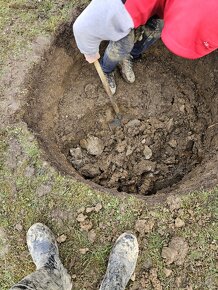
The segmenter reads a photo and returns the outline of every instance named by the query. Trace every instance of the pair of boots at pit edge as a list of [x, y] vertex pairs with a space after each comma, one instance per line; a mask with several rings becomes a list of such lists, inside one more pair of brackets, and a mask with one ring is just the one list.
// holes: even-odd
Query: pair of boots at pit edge
[[[133, 57], [130, 55], [129, 55], [123, 59], [119, 64], [118, 66], [121, 74], [124, 80], [128, 83], [134, 83], [135, 79], [135, 75], [133, 69]], [[112, 73], [105, 73], [109, 86], [113, 95], [115, 94], [116, 90], [116, 84], [114, 74], [114, 72], [110, 72]]]
[[[37, 270], [44, 269], [51, 272], [55, 271], [59, 281], [56, 285], [60, 285], [57, 289], [64, 290], [72, 290], [72, 285], [70, 276], [67, 272], [60, 260], [57, 243], [54, 235], [50, 229], [45, 225], [40, 223], [36, 223], [30, 227], [27, 233], [27, 245], [32, 258]], [[111, 251], [105, 276], [102, 282], [99, 290], [124, 290], [135, 270], [138, 254], [138, 243], [136, 237], [129, 233], [123, 233], [116, 241]], [[49, 282], [47, 277], [47, 283], [48, 287], [43, 287], [43, 290], [49, 290], [54, 287], [49, 287]], [[34, 287], [35, 290], [42, 289], [40, 286], [38, 289], [36, 283]], [[17, 285], [13, 289], [21, 289]], [[33, 289], [28, 287], [24, 289]]]

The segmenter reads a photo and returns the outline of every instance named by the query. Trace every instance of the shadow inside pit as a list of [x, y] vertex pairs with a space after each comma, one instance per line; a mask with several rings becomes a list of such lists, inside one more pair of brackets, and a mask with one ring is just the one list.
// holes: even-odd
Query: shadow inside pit
[[101, 186], [101, 191], [105, 188], [110, 188], [116, 191], [144, 195], [151, 195], [165, 188], [171, 187], [180, 181], [196, 167], [202, 167], [209, 159], [211, 163], [217, 151], [217, 125], [213, 126], [217, 121], [217, 89], [216, 66], [217, 52], [198, 60], [192, 61], [177, 57], [172, 54], [159, 42], [144, 54], [143, 58], [133, 66], [136, 74], [136, 82], [131, 85], [124, 82], [117, 70], [116, 79], [118, 89], [116, 99], [123, 114], [131, 116], [123, 126], [111, 130], [108, 124], [115, 117], [112, 108], [99, 80], [94, 66], [85, 62], [84, 58], [79, 52], [72, 36], [71, 25], [65, 25], [55, 40], [52, 46], [39, 66], [34, 69], [29, 85], [29, 95], [24, 117], [25, 121], [36, 134], [46, 153], [48, 158], [59, 170], [82, 180], [86, 179], [92, 181], [91, 185], [97, 184]]

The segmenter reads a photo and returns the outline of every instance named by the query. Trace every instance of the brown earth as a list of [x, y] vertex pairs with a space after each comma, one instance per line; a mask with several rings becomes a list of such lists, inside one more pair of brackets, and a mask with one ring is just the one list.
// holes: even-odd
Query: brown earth
[[70, 27], [66, 26], [62, 33], [58, 36], [53, 46], [40, 65], [35, 68], [29, 87], [30, 91], [28, 105], [25, 109], [25, 120], [36, 133], [48, 154], [48, 158], [61, 170], [69, 174], [77, 175], [76, 171], [82, 176], [106, 188], [111, 188], [121, 192], [136, 193], [143, 195], [149, 195], [165, 189], [169, 192], [169, 188], [174, 185], [173, 190], [184, 191], [198, 189], [202, 187], [210, 187], [217, 182], [218, 117], [217, 80], [217, 52], [196, 61], [184, 60], [173, 55], [160, 42], [145, 53], [142, 59], [133, 65], [136, 73], [136, 82], [132, 85], [125, 83], [117, 70], [116, 79], [118, 88], [116, 99], [125, 118], [121, 127], [111, 128], [110, 123], [115, 116], [112, 108], [104, 91], [93, 66], [86, 63], [82, 56], [77, 49], [71, 34]]
[[[211, 188], [218, 183], [217, 94], [217, 52], [197, 61], [183, 60], [171, 54], [160, 42], [148, 51], [140, 62], [135, 64], [137, 79], [134, 85], [125, 84], [117, 71], [118, 92], [116, 97], [124, 115], [128, 117], [122, 128], [112, 131], [107, 127], [114, 115], [94, 68], [86, 63], [76, 48], [68, 25], [49, 48], [51, 41], [43, 37], [39, 37], [31, 50], [33, 55], [27, 51], [21, 63], [11, 62], [9, 73], [5, 78], [7, 90], [0, 101], [1, 113], [0, 129], [10, 123], [16, 123], [22, 116], [42, 145], [46, 157], [57, 169], [104, 191], [112, 179], [113, 192], [120, 190], [142, 194], [183, 192]], [[168, 198], [168, 208], [148, 211], [147, 201], [160, 201], [160, 194], [146, 197], [146, 203], [138, 201], [141, 206], [141, 210], [134, 200], [134, 207], [128, 197], [128, 203], [122, 199], [114, 201], [113, 197], [102, 194], [93, 194], [77, 185], [70, 187], [69, 179], [59, 181], [53, 170], [43, 158], [43, 165], [35, 159], [35, 152], [32, 148], [33, 136], [29, 132], [24, 141], [19, 140], [20, 130], [14, 129], [13, 134], [8, 137], [9, 148], [7, 162], [10, 174], [6, 171], [4, 176], [6, 193], [2, 203], [3, 216], [9, 225], [8, 234], [0, 231], [4, 247], [3, 254], [11, 250], [12, 259], [2, 263], [9, 288], [12, 284], [8, 279], [7, 269], [12, 273], [13, 281], [17, 281], [33, 269], [25, 246], [25, 237], [26, 231], [31, 222], [39, 220], [51, 226], [57, 236], [60, 244], [61, 256], [74, 281], [74, 289], [97, 289], [105, 270], [98, 265], [97, 259], [102, 260], [105, 268], [109, 251], [105, 254], [105, 245], [112, 244], [122, 231], [130, 229], [137, 235], [140, 247], [140, 256], [137, 264], [136, 278], [133, 277], [127, 289], [217, 289], [215, 274], [215, 254], [217, 250], [215, 243], [215, 193], [207, 200], [202, 192], [193, 196], [190, 205], [182, 205], [179, 197], [173, 195]], [[101, 179], [106, 157], [113, 161], [105, 170], [106, 180]], [[27, 68], [40, 60], [44, 52], [44, 57], [31, 73]], [[97, 146], [90, 146], [90, 139], [97, 141]], [[87, 152], [101, 152], [103, 147], [103, 152], [99, 155], [92, 155]], [[24, 151], [30, 148], [31, 157]], [[132, 188], [133, 179], [138, 184]], [[93, 181], [101, 183], [103, 187], [96, 185]], [[29, 79], [23, 87], [24, 78]], [[83, 179], [79, 174], [83, 174], [87, 179]], [[74, 170], [72, 164], [79, 170]], [[136, 220], [135, 226], [131, 225]]]

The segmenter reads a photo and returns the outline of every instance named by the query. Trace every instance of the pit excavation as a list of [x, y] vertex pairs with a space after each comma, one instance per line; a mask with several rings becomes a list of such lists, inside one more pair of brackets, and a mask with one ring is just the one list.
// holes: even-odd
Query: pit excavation
[[78, 50], [72, 37], [71, 28], [66, 26], [64, 30], [60, 33], [39, 67], [35, 68], [30, 84], [30, 91], [28, 104], [25, 114], [25, 119], [28, 124], [36, 133], [47, 154], [47, 158], [62, 171], [68, 174], [80, 175], [83, 181], [87, 180], [102, 186], [102, 190], [110, 188], [116, 191], [142, 195], [152, 195], [164, 189], [169, 191], [172, 186], [183, 182], [183, 178], [190, 175], [195, 188], [200, 171], [202, 176], [207, 176], [207, 164], [216, 167], [218, 140], [217, 134], [218, 130], [217, 67], [217, 52], [195, 61], [186, 60], [175, 56], [166, 49], [160, 41], [146, 52], [141, 59], [134, 63], [134, 69], [136, 76], [136, 82], [128, 85], [122, 78], [118, 69], [116, 72], [117, 92], [114, 97], [124, 118], [121, 126], [109, 126], [116, 116], [93, 65], [88, 64]]

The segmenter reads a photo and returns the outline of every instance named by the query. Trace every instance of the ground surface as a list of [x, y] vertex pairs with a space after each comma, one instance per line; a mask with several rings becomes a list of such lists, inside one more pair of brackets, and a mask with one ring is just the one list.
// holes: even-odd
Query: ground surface
[[[74, 289], [97, 289], [105, 271], [108, 255], [115, 239], [124, 231], [129, 230], [137, 235], [140, 247], [140, 254], [135, 275], [127, 289], [216, 289], [217, 215], [217, 157], [217, 86], [216, 53], [201, 60], [192, 63], [175, 57], [165, 50], [161, 43], [151, 50], [141, 62], [136, 64], [137, 82], [130, 87], [125, 84], [117, 72], [118, 88], [117, 99], [123, 113], [130, 116], [122, 129], [109, 130], [108, 123], [114, 116], [94, 70], [87, 65], [75, 49], [67, 30], [63, 30], [53, 42], [51, 37], [54, 27], [64, 19], [68, 20], [69, 7], [76, 4], [72, 1], [20, 1], [1, 2], [1, 54], [1, 82], [2, 96], [0, 102], [1, 109], [0, 162], [0, 271], [0, 288], [4, 290], [34, 269], [25, 244], [25, 232], [32, 223], [40, 221], [49, 225], [59, 239], [61, 258], [74, 280]], [[71, 163], [87, 178], [109, 187], [134, 193], [159, 193], [144, 199], [138, 199], [134, 195], [116, 194], [114, 189], [111, 195], [103, 188], [82, 180], [73, 168]], [[94, 141], [99, 155], [88, 153]], [[172, 194], [192, 191], [188, 195], [180, 196]], [[89, 169], [92, 163], [97, 164], [93, 171]], [[109, 165], [104, 163], [105, 158], [109, 159]], [[179, 180], [175, 187], [168, 187]], [[159, 206], [159, 200], [166, 202]]]
[[[211, 100], [215, 101], [213, 105], [217, 106], [217, 89], [216, 68], [217, 52], [196, 62], [182, 61], [165, 49], [161, 43], [148, 51], [139, 62], [135, 63], [134, 68], [136, 72], [136, 82], [130, 85], [123, 81], [118, 72], [116, 76], [118, 87], [116, 98], [123, 115], [123, 124], [119, 127], [113, 127], [109, 124], [116, 117], [97, 77], [94, 67], [84, 62], [82, 57], [69, 43], [75, 46], [67, 29], [60, 35], [56, 45], [46, 61], [35, 75], [32, 82], [33, 89], [30, 95], [30, 99], [26, 121], [41, 137], [48, 147], [53, 147], [55, 142], [74, 167], [83, 176], [103, 186], [130, 193], [149, 194], [155, 193], [159, 190], [171, 186], [179, 181], [197, 165], [206, 162], [214, 162], [218, 147], [217, 136], [217, 125], [211, 129], [217, 121], [217, 111], [211, 111]], [[205, 71], [211, 72], [205, 75]]]

